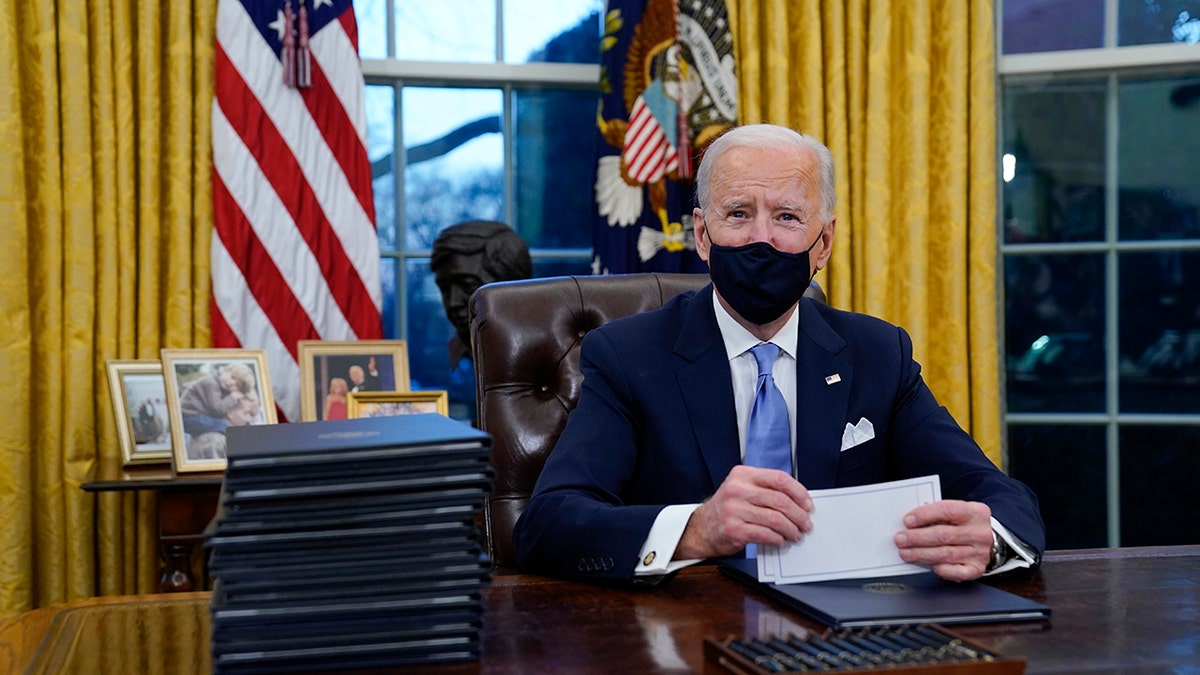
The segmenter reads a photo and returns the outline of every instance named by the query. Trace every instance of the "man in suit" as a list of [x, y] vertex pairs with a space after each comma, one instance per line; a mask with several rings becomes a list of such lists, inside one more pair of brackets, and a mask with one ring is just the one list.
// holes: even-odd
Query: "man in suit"
[[358, 392], [378, 391], [381, 389], [380, 380], [380, 376], [374, 357], [370, 357], [366, 368], [357, 364], [351, 365], [348, 370], [348, 376], [350, 381], [348, 391], [353, 393]]
[[[903, 561], [929, 566], [938, 576], [957, 581], [1037, 563], [1044, 548], [1044, 528], [1033, 492], [997, 469], [930, 393], [912, 356], [912, 343], [905, 331], [875, 318], [834, 309], [801, 296], [814, 274], [829, 261], [836, 223], [833, 161], [829, 149], [814, 139], [774, 125], [750, 125], [730, 131], [710, 144], [698, 169], [694, 228], [697, 253], [708, 263], [713, 283], [698, 292], [681, 294], [657, 310], [614, 321], [586, 334], [580, 360], [584, 380], [580, 397], [513, 533], [518, 558], [523, 569], [565, 576], [619, 580], [654, 580], [701, 559], [742, 554], [747, 544], [782, 545], [800, 540], [812, 528], [810, 489], [860, 485], [933, 474], [940, 475], [943, 500], [909, 511], [895, 541]], [[786, 403], [791, 439], [792, 473], [742, 464], [759, 367], [749, 349], [766, 341], [781, 349], [771, 371]], [[874, 432], [846, 434], [847, 424]]]

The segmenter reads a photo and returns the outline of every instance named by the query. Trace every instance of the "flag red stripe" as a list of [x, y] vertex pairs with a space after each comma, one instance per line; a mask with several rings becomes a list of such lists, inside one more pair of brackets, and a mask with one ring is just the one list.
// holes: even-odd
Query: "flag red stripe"
[[216, 66], [215, 95], [222, 109], [256, 159], [264, 174], [295, 222], [298, 230], [315, 257], [337, 303], [350, 325], [356, 329], [379, 325], [379, 314], [361, 278], [353, 272], [353, 266], [339, 239], [333, 231], [310, 186], [303, 179], [301, 168], [277, 129], [267, 116], [258, 100], [237, 74], [225, 53], [218, 44], [215, 55]]
[[254, 232], [252, 226], [228, 191], [224, 183], [214, 170], [213, 180], [214, 224], [216, 233], [242, 273], [252, 294], [293, 357], [296, 356], [296, 341], [303, 339], [319, 339], [319, 333], [291, 291], [287, 282]]
[[237, 348], [242, 346], [237, 336], [230, 327], [220, 309], [215, 296], [211, 299], [210, 306], [210, 330], [211, 340], [214, 346], [221, 347]]
[[358, 39], [356, 18], [353, 11], [346, 11], [339, 15], [338, 19], [342, 28], [352, 45], [356, 54], [358, 51]]

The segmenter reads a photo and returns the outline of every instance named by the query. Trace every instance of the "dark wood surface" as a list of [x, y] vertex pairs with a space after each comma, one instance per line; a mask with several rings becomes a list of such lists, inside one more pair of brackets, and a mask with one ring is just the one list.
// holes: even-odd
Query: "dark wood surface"
[[958, 627], [959, 632], [999, 652], [1027, 658], [1029, 673], [1200, 673], [1200, 546], [1050, 552], [1039, 571], [994, 583], [998, 587], [1050, 605], [1053, 617], [1046, 623]]
[[152, 490], [157, 493], [158, 534], [161, 563], [158, 588], [162, 592], [183, 592], [197, 590], [203, 587], [203, 574], [193, 569], [193, 553], [196, 546], [202, 542], [203, 531], [216, 512], [223, 473], [193, 473], [175, 474], [170, 465], [136, 465], [127, 467], [109, 457], [99, 460], [93, 479], [81, 487], [87, 492]]
[[[497, 573], [487, 591], [482, 660], [419, 670], [434, 673], [650, 673], [705, 672], [704, 637], [763, 636], [819, 629], [817, 625], [720, 574], [712, 565], [686, 569], [662, 588], [613, 588], [527, 575]], [[988, 583], [1048, 604], [1054, 614], [1049, 622], [955, 626], [955, 630], [1001, 655], [1026, 659], [1028, 673], [1200, 673], [1200, 546], [1077, 551], [1048, 554], [1042, 568]], [[209, 673], [207, 593], [180, 596], [159, 595], [120, 599], [100, 598], [78, 604], [40, 610], [0, 623], [0, 672], [19, 672], [31, 664], [36, 672], [126, 672], [95, 667], [78, 671], [42, 669], [49, 658], [65, 667], [95, 659], [120, 664], [176, 664], [171, 672]]]

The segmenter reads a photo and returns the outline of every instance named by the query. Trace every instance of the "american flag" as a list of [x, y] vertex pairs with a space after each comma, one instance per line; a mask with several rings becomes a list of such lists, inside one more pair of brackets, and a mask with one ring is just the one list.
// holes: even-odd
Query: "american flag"
[[276, 403], [282, 416], [294, 422], [300, 418], [299, 367], [296, 358], [297, 341], [307, 338], [338, 341], [381, 338], [379, 254], [369, 166], [365, 143], [364, 82], [358, 55], [356, 22], [351, 0], [220, 0], [217, 14], [212, 128], [213, 140], [212, 338], [214, 346], [265, 349]]
[[629, 126], [626, 132], [623, 150], [627, 163], [627, 171], [634, 180], [643, 184], [661, 180], [668, 172], [676, 170], [679, 165], [679, 155], [662, 129], [655, 121], [653, 113], [643, 99], [639, 96], [629, 117]]

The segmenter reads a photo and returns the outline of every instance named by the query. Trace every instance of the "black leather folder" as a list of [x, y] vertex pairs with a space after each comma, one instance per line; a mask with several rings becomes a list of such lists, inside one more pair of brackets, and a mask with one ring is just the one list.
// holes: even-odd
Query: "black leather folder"
[[1042, 604], [977, 581], [960, 583], [946, 581], [929, 572], [910, 575], [791, 584], [760, 582], [757, 577], [757, 561], [753, 559], [727, 559], [717, 563], [722, 572], [785, 605], [835, 629], [926, 623], [953, 624], [1047, 620], [1051, 610]]

